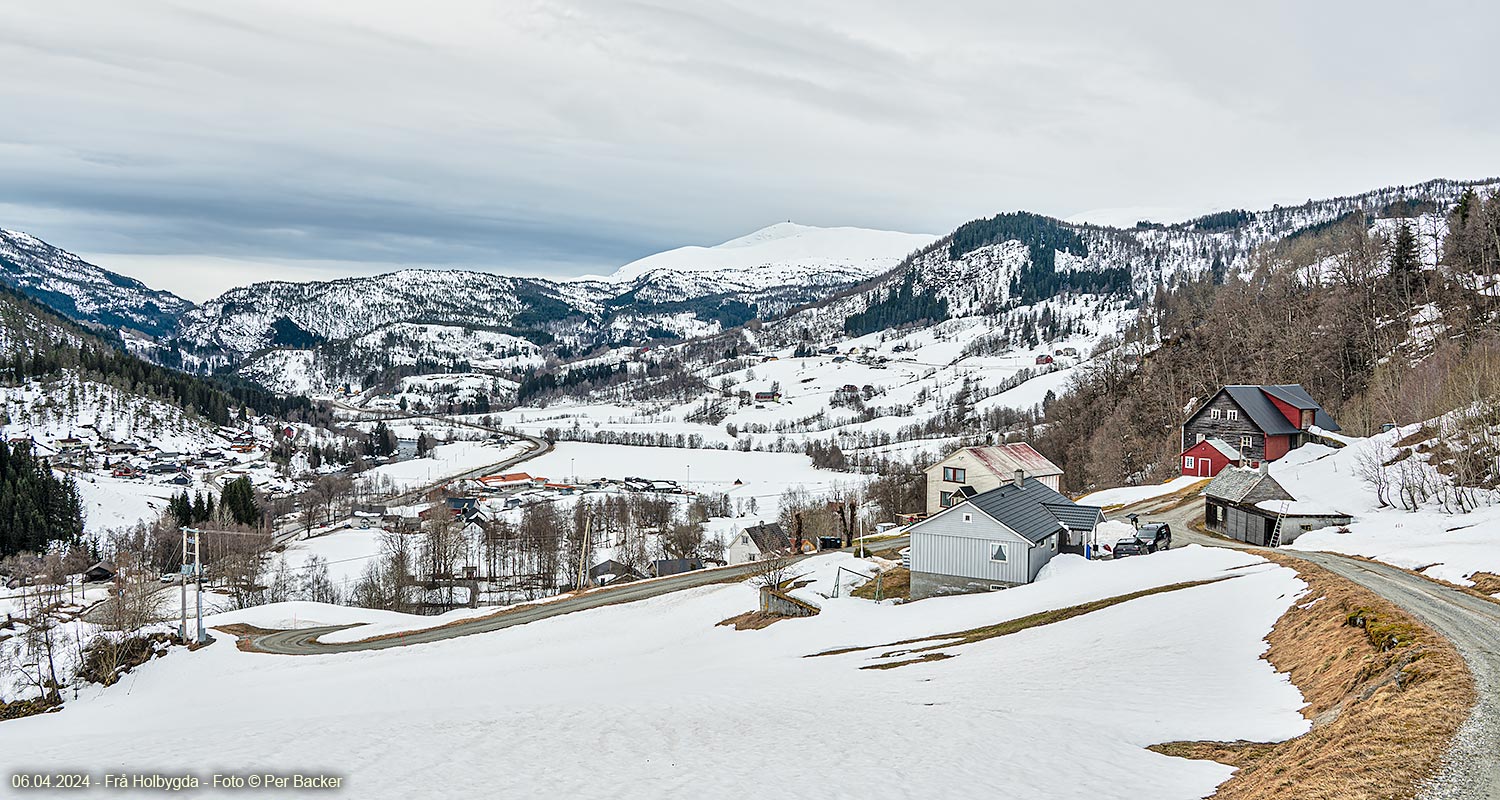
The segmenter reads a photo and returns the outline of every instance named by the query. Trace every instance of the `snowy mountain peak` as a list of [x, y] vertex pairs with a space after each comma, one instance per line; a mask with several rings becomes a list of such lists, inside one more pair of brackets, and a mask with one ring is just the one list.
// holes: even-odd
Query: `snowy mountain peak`
[[608, 280], [628, 283], [650, 273], [661, 271], [673, 272], [738, 271], [770, 266], [852, 270], [871, 276], [894, 266], [911, 253], [935, 241], [938, 236], [848, 227], [817, 227], [783, 221], [714, 246], [686, 246], [654, 254], [622, 266]]

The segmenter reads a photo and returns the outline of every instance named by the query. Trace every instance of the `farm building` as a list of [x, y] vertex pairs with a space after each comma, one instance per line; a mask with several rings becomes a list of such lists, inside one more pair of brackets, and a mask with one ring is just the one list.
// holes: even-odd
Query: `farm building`
[[930, 516], [968, 497], [990, 490], [1013, 480], [1018, 471], [1025, 478], [1035, 478], [1054, 491], [1060, 491], [1062, 470], [1026, 443], [969, 447], [958, 450], [926, 469], [927, 498], [926, 511]]
[[[1276, 461], [1289, 451], [1317, 438], [1313, 428], [1331, 431], [1340, 431], [1339, 426], [1299, 384], [1282, 385], [1233, 385], [1224, 387], [1190, 413], [1182, 428], [1180, 464], [1183, 475], [1210, 476], [1227, 466], [1227, 459], [1221, 459], [1201, 449], [1191, 452], [1198, 445], [1212, 439], [1221, 440], [1239, 455], [1239, 466], [1257, 467], [1263, 462]], [[1209, 472], [1204, 472], [1200, 460], [1206, 453], [1210, 458]]]
[[911, 598], [916, 599], [940, 595], [995, 590], [1032, 582], [1043, 566], [1062, 549], [1083, 546], [1103, 517], [1101, 508], [1078, 505], [1036, 478], [1018, 478], [948, 508], [910, 528]]
[[1350, 516], [1312, 502], [1298, 501], [1265, 470], [1233, 467], [1223, 470], [1202, 492], [1205, 499], [1205, 525], [1208, 529], [1250, 544], [1268, 546], [1291, 543], [1304, 532], [1332, 526], [1348, 525], [1351, 520]]

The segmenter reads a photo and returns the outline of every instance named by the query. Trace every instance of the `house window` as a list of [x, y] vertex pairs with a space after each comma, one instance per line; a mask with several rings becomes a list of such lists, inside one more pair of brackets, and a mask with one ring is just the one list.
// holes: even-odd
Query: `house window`
[[1192, 456], [1185, 456], [1184, 459], [1184, 467], [1188, 469], [1193, 469], [1195, 465], [1195, 458]]
[[956, 482], [961, 483], [966, 480], [966, 470], [963, 468], [949, 467], [943, 467], [943, 480], [946, 482]]
[[990, 549], [991, 555], [989, 560], [997, 562], [1007, 562], [1007, 558], [1006, 549], [1004, 543], [990, 543]]
[[1210, 410], [1210, 418], [1216, 420], [1221, 418], [1221, 413], [1220, 409], [1215, 408]]
[[1313, 426], [1314, 422], [1314, 410], [1301, 410], [1300, 416], [1301, 420], [1300, 428], [1307, 429]]
[[748, 535], [742, 535], [740, 543], [743, 545], [749, 545], [749, 539]]
[[940, 506], [946, 508], [952, 506], [953, 493], [945, 491], [940, 493]]
[[1232, 409], [1226, 411], [1227, 420], [1234, 421], [1238, 419], [1238, 411]]
[[963, 516], [963, 522], [967, 523], [971, 523], [973, 519], [972, 513], [964, 513]]
[[1058, 535], [1053, 535], [1050, 540], [1050, 547], [1052, 552], [1057, 552], [1058, 546]]
[[1240, 449], [1242, 453], [1247, 453], [1253, 445], [1253, 438], [1250, 436], [1242, 436], [1240, 440]]

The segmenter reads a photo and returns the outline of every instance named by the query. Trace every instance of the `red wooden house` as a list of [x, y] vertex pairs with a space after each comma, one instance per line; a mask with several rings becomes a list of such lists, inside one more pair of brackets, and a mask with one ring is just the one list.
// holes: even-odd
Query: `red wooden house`
[[[1180, 465], [1183, 475], [1210, 477], [1231, 464], [1256, 468], [1263, 461], [1275, 461], [1311, 439], [1315, 428], [1330, 431], [1340, 431], [1339, 426], [1299, 384], [1284, 385], [1235, 385], [1223, 387], [1189, 415], [1183, 426]], [[1207, 457], [1208, 467], [1201, 461]]]

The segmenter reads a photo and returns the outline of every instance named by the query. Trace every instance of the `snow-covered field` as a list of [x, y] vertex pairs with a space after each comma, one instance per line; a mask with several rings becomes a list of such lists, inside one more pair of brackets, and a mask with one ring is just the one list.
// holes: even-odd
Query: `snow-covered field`
[[505, 460], [528, 450], [526, 443], [513, 443], [502, 445], [474, 442], [455, 442], [434, 447], [429, 457], [418, 458], [380, 466], [362, 474], [360, 479], [375, 485], [388, 485], [398, 489], [407, 489], [435, 482]]
[[1180, 476], [1163, 483], [1140, 486], [1129, 486], [1100, 490], [1078, 498], [1077, 502], [1088, 505], [1105, 506], [1129, 505], [1181, 491], [1199, 482], [1206, 482], [1206, 479], [1190, 476]]
[[[87, 688], [61, 712], [0, 724], [0, 750], [15, 769], [158, 770], [165, 774], [294, 770], [343, 776], [350, 796], [376, 798], [467, 794], [484, 785], [506, 796], [744, 797], [774, 786], [796, 795], [963, 797], [1003, 787], [1011, 797], [1200, 799], [1233, 772], [1222, 764], [1162, 757], [1144, 746], [1177, 739], [1280, 740], [1306, 731], [1299, 691], [1260, 658], [1268, 630], [1303, 588], [1293, 572], [1236, 552], [1189, 547], [1143, 559], [1103, 563], [1060, 558], [1037, 585], [996, 593], [885, 607], [855, 599], [820, 599], [822, 615], [740, 633], [714, 623], [754, 607], [755, 591], [747, 585], [714, 586], [558, 617], [494, 633], [381, 652], [315, 657], [283, 657], [241, 652], [229, 642], [156, 660], [111, 689]], [[840, 646], [881, 644], [905, 637], [944, 633], [1151, 586], [1226, 575], [1231, 580], [1141, 599], [1072, 620], [949, 650], [955, 659], [886, 670], [861, 670], [890, 648], [819, 658], [803, 657]], [[212, 619], [270, 625], [328, 615], [299, 603], [233, 612]], [[849, 555], [807, 561], [822, 584]], [[1131, 691], [1100, 693], [1101, 675], [1130, 682]], [[195, 713], [165, 719], [161, 710], [186, 701]], [[340, 622], [375, 616], [355, 609], [333, 609]]]

